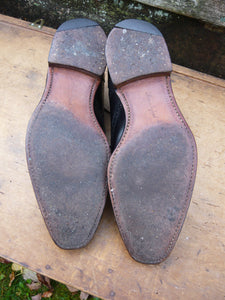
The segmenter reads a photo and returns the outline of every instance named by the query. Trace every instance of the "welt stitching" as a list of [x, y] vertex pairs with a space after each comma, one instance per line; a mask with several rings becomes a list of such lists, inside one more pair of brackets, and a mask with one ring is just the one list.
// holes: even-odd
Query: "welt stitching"
[[[101, 129], [100, 128], [94, 113], [93, 104], [93, 96], [94, 88], [97, 82], [97, 78], [92, 85], [89, 97], [89, 108], [91, 117], [98, 132], [101, 136], [104, 142], [105, 148], [107, 155], [107, 159], [108, 157], [107, 164], [110, 156], [109, 149], [109, 148], [104, 135]], [[107, 185], [107, 172], [105, 172], [105, 186], [102, 195], [102, 200], [105, 199], [106, 195]], [[97, 215], [94, 222], [94, 226], [96, 225], [98, 218], [102, 208], [102, 205], [100, 205], [99, 208]], [[92, 233], [93, 231], [93, 226], [91, 230], [92, 231], [90, 231], [86, 240], [84, 241], [87, 241]]]
[[[48, 92], [45, 98], [41, 101], [40, 106], [38, 110], [35, 114], [35, 116], [31, 126], [29, 130], [28, 143], [28, 150], [29, 156], [30, 158], [31, 148], [31, 132], [34, 125], [36, 119], [37, 119], [39, 114], [46, 103], [46, 102], [48, 98], [51, 93], [54, 79], [54, 68], [52, 68], [51, 72], [51, 76], [49, 88]], [[94, 89], [95, 84], [96, 86], [97, 78], [92, 85], [89, 97], [89, 106], [91, 114], [91, 116], [93, 120], [97, 130], [103, 138], [105, 147], [107, 153], [108, 161], [109, 159], [109, 150], [103, 134], [102, 132], [99, 128], [99, 126], [96, 119], [94, 115], [92, 104], [92, 97]], [[35, 174], [35, 170], [33, 166], [32, 161], [29, 161], [30, 168], [32, 176], [33, 184], [35, 191], [36, 189], [36, 194], [38, 201], [39, 205], [40, 204], [40, 200], [39, 189], [37, 183]], [[46, 217], [47, 217], [47, 213], [44, 207], [41, 204], [41, 210], [45, 219], [45, 221], [48, 226], [49, 231], [52, 233], [52, 229], [51, 225]], [[107, 187], [107, 183], [106, 181], [104, 190], [103, 189], [102, 199], [105, 198]], [[101, 206], [100, 205], [99, 210], [97, 216], [95, 220], [94, 225], [94, 227], [97, 221], [98, 217], [98, 216], [101, 210]], [[88, 236], [85, 240], [85, 243], [89, 238], [89, 237], [92, 233], [92, 229]], [[105, 182], [107, 177], [107, 173], [105, 176]], [[56, 242], [58, 240], [54, 238]]]
[[[35, 170], [31, 159], [31, 162], [29, 159], [31, 155], [32, 150], [31, 143], [31, 132], [36, 120], [37, 119], [39, 114], [46, 103], [47, 100], [51, 92], [53, 84], [54, 76], [54, 68], [53, 68], [51, 69], [50, 70], [50, 74], [51, 78], [50, 79], [50, 83], [47, 95], [46, 96], [41, 102], [39, 108], [35, 113], [34, 119], [29, 129], [28, 142], [28, 153], [29, 155], [28, 160], [30, 168], [30, 171], [32, 179], [35, 192], [38, 202], [39, 205], [40, 203], [40, 197], [39, 190], [35, 174]], [[41, 204], [41, 210], [43, 214], [44, 217], [48, 216], [47, 215], [47, 213], [44, 207]], [[52, 228], [50, 223], [49, 223], [47, 219], [45, 219], [45, 221], [48, 226], [50, 232], [52, 232]]]
[[189, 182], [186, 193], [185, 202], [183, 208], [181, 212], [181, 216], [175, 229], [175, 232], [172, 238], [166, 251], [167, 254], [173, 246], [174, 245], [174, 241], [176, 237], [178, 232], [179, 232], [179, 228], [183, 221], [183, 217], [185, 213], [189, 196], [189, 194], [191, 190], [193, 181], [194, 169], [195, 154], [193, 142], [193, 137], [191, 133], [188, 129], [188, 127], [186, 123], [180, 114], [177, 108], [169, 87], [169, 81], [167, 76], [166, 79], [166, 85], [170, 101], [179, 119], [183, 124], [185, 129], [189, 136], [191, 136], [192, 144], [192, 164], [190, 181]]
[[[118, 145], [114, 151], [113, 154], [112, 162], [110, 166], [109, 173], [109, 179], [110, 190], [113, 200], [114, 204], [116, 201], [114, 191], [111, 184], [112, 178], [112, 169], [114, 164], [116, 160], [116, 155], [118, 152], [121, 146], [121, 145], [125, 139], [129, 129], [131, 120], [131, 114], [129, 105], [127, 100], [124, 94], [121, 89], [118, 89], [122, 95], [124, 100], [124, 102], [127, 108], [127, 122], [126, 127], [124, 130], [124, 132]], [[125, 237], [123, 229], [121, 228], [121, 224], [119, 220], [119, 216], [118, 209], [115, 207], [113, 207], [117, 222], [120, 228], [121, 234], [121, 235]], [[118, 207], [120, 211], [119, 205], [119, 203], [118, 201]]]
[[[166, 255], [153, 259], [150, 261], [155, 263], [159, 262], [166, 257], [168, 253], [173, 247], [177, 233], [178, 235], [180, 225], [183, 223], [183, 219], [186, 209], [190, 192], [192, 187], [194, 171], [195, 152], [194, 150], [195, 148], [193, 144], [193, 137], [191, 133], [188, 129], [188, 127], [186, 123], [182, 117], [181, 116], [173, 100], [169, 87], [168, 79], [166, 77], [166, 86], [170, 101], [174, 110], [176, 114], [176, 118], [180, 120], [183, 124], [186, 131], [191, 138], [192, 140], [192, 160], [191, 175], [189, 183], [187, 189], [185, 198], [185, 202], [183, 208], [181, 212], [181, 216], [179, 220], [175, 229], [175, 232], [171, 240], [170, 240], [168, 248], [166, 250]], [[115, 197], [115, 195], [111, 184], [112, 178], [112, 170], [113, 166], [115, 163], [116, 159], [116, 155], [120, 149], [121, 145], [125, 139], [130, 126], [130, 121], [131, 117], [130, 108], [127, 100], [124, 94], [120, 88], [119, 90], [123, 97], [128, 113], [127, 120], [127, 124], [122, 137], [118, 145], [113, 154], [113, 157], [109, 172], [110, 182], [110, 189], [114, 204], [116, 202]], [[118, 208], [120, 211], [119, 204], [120, 203], [117, 203], [118, 209], [114, 207], [114, 212], [116, 216], [118, 225], [119, 225], [122, 236], [125, 236], [120, 223], [119, 219]]]
[[[125, 139], [129, 129], [131, 121], [131, 113], [130, 109], [129, 104], [124, 93], [123, 93], [121, 89], [119, 89], [119, 90], [123, 97], [123, 99], [127, 108], [128, 113], [127, 114], [127, 124], [122, 137], [116, 149], [114, 150], [112, 163], [111, 164], [109, 173], [110, 177], [110, 189], [114, 204], [116, 202], [115, 198], [114, 191], [111, 185], [112, 175], [112, 169], [114, 164], [116, 160], [116, 155], [118, 152], [121, 146], [121, 145]], [[120, 210], [119, 206], [119, 202], [117, 203], [118, 209], [115, 207], [113, 207], [114, 211], [117, 221], [122, 237], [126, 238], [120, 222], [119, 219], [119, 215], [118, 210]], [[157, 262], [161, 260], [161, 257], [158, 258], [153, 260], [151, 261], [153, 262]], [[134, 254], [133, 257], [135, 257]]]
[[[187, 131], [188, 131], [187, 129], [187, 125], [183, 118], [181, 116], [178, 109], [177, 108], [176, 104], [174, 102], [173, 97], [170, 90], [168, 76], [166, 76], [165, 79], [166, 82], [166, 86], [167, 92], [169, 96], [169, 101], [171, 105], [172, 103], [172, 108], [171, 110], [171, 106], [169, 106], [171, 111], [177, 120], [181, 122], [184, 126]], [[187, 132], [188, 134], [190, 133], [188, 132]]]

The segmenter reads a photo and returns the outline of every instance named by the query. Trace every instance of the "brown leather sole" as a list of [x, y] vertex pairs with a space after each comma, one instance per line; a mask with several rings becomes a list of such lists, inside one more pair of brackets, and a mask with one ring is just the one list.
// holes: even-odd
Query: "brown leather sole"
[[121, 235], [130, 254], [137, 261], [150, 264], [160, 263], [169, 255], [173, 248], [180, 232], [189, 206], [195, 179], [197, 156], [195, 140], [175, 101], [171, 87], [170, 79], [171, 65], [169, 54], [164, 40], [160, 32], [152, 25], [146, 22], [134, 20], [127, 20], [120, 23], [111, 32], [106, 43], [106, 57], [110, 75], [114, 84], [117, 88], [117, 93], [124, 107], [126, 118], [126, 126], [122, 137], [110, 160], [108, 168], [108, 181], [110, 194], [116, 219]]
[[45, 90], [41, 100], [33, 114], [28, 126], [26, 141], [27, 162], [35, 194], [40, 208], [51, 237], [59, 247], [66, 249], [73, 249], [85, 246], [93, 236], [100, 220], [105, 203], [107, 188], [106, 174], [109, 155], [109, 147], [105, 136], [95, 117], [93, 105], [94, 97], [100, 82], [100, 77], [103, 73], [105, 68], [104, 50], [106, 37], [102, 29], [94, 22], [83, 19], [69, 21], [61, 25], [54, 36], [49, 56], [49, 68]]

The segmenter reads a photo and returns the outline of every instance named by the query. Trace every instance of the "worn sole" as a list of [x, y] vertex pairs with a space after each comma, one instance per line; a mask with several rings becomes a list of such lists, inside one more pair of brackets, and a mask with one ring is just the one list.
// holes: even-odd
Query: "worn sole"
[[28, 126], [26, 140], [27, 163], [35, 194], [46, 225], [53, 240], [60, 247], [66, 249], [73, 249], [85, 246], [93, 236], [100, 220], [105, 203], [107, 188], [106, 174], [109, 155], [109, 147], [105, 136], [95, 117], [93, 105], [95, 94], [105, 68], [105, 60], [104, 51], [106, 36], [98, 24], [86, 19], [77, 19], [66, 22], [59, 27], [53, 39], [49, 55], [49, 67], [45, 90], [41, 100], [34, 112]]
[[160, 263], [169, 255], [173, 248], [180, 232], [189, 206], [195, 179], [197, 160], [197, 154], [195, 141], [190, 129], [180, 111], [174, 98], [170, 81], [171, 63], [166, 44], [162, 35], [154, 26], [144, 21], [132, 20], [128, 20], [118, 23], [108, 37], [106, 47], [106, 58], [111, 78], [117, 93], [123, 105], [126, 117], [126, 125], [121, 139], [110, 160], [108, 168], [108, 184], [113, 207], [116, 219], [121, 235], [130, 254], [137, 261], [150, 264]]

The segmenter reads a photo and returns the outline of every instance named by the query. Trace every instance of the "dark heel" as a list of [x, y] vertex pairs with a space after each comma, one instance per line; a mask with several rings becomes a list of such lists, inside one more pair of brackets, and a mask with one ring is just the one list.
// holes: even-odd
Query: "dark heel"
[[96, 75], [101, 76], [104, 72], [106, 63], [104, 50], [105, 50], [106, 37], [104, 32], [100, 26], [96, 22], [86, 19], [74, 19], [66, 22], [59, 27], [54, 37], [50, 51], [49, 56], [49, 64], [66, 66], [71, 67], [78, 68]]
[[[115, 28], [111, 32], [108, 38], [106, 46], [106, 53], [107, 63], [112, 80], [115, 86], [120, 85], [128, 81], [138, 78], [145, 77], [152, 74], [169, 73], [172, 71], [172, 67], [168, 50], [164, 38], [158, 29], [150, 23], [138, 20], [126, 20], [117, 24]], [[118, 70], [118, 65], [121, 68]]]

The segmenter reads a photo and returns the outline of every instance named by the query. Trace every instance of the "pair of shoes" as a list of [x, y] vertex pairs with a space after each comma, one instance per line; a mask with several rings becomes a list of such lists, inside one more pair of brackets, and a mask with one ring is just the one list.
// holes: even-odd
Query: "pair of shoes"
[[[189, 206], [195, 179], [197, 156], [195, 140], [175, 101], [170, 82], [171, 62], [165, 41], [158, 29], [146, 22], [137, 20], [126, 20], [117, 24], [106, 39], [105, 33], [97, 23], [87, 19], [75, 19], [63, 23], [58, 29], [54, 37], [49, 55], [49, 66], [46, 87], [41, 100], [33, 114], [29, 123], [26, 140], [27, 161], [30, 175], [36, 197], [47, 227], [54, 242], [63, 249], [73, 249], [84, 247], [92, 238], [96, 230], [104, 208], [108, 187], [116, 220], [123, 240], [131, 256], [139, 262], [152, 264], [162, 262], [172, 251], [181, 229]], [[101, 78], [107, 65], [109, 70], [109, 91], [111, 111], [112, 156], [103, 128], [103, 108], [100, 87]]]

